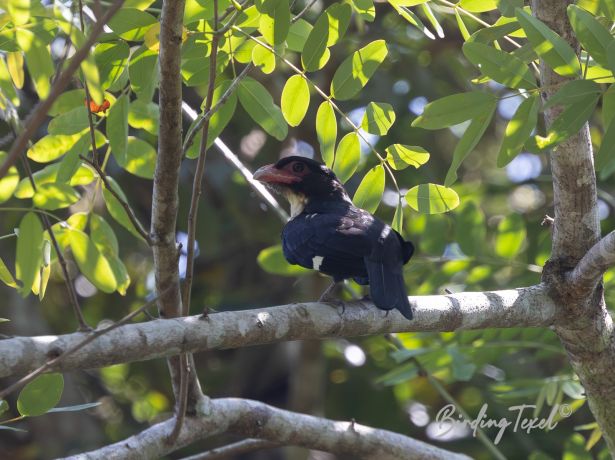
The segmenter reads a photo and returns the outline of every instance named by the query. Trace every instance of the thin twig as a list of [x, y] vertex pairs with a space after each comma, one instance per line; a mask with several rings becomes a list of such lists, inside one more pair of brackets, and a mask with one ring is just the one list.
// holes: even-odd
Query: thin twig
[[230, 458], [235, 458], [235, 456], [248, 453], [273, 448], [278, 445], [267, 440], [257, 439], [246, 439], [234, 443], [212, 449], [198, 454], [183, 458], [182, 460], [220, 460]]
[[[87, 111], [89, 129], [91, 141], [92, 149], [92, 158], [94, 164], [98, 164], [98, 161], [96, 153], [96, 145], [95, 130], [93, 121], [93, 117], [91, 109], [91, 97], [88, 84], [83, 71], [80, 71], [82, 82], [84, 87]], [[85, 35], [85, 23], [83, 13], [83, 5], [82, 0], [79, 0], [79, 14], [81, 30]]]
[[38, 129], [45, 120], [50, 109], [54, 102], [62, 93], [73, 77], [80, 65], [91, 53], [91, 48], [96, 41], [98, 37], [103, 31], [105, 25], [122, 5], [125, 0], [116, 0], [100, 21], [96, 22], [89, 36], [82, 47], [75, 53], [66, 68], [54, 82], [47, 98], [39, 102], [34, 110], [26, 121], [24, 129], [13, 143], [5, 161], [0, 167], [0, 178], [4, 177], [10, 168], [17, 160], [19, 156], [25, 149], [29, 140], [35, 135]]
[[80, 158], [85, 162], [94, 168], [103, 182], [105, 187], [118, 201], [125, 211], [129, 219], [141, 237], [151, 246], [152, 243], [149, 235], [145, 230], [137, 218], [129, 204], [118, 194], [108, 181], [105, 173], [100, 166], [84, 156], [80, 155]]
[[52, 369], [64, 359], [76, 352], [103, 335], [125, 324], [142, 312], [154, 305], [157, 301], [159, 297], [155, 297], [136, 310], [132, 312], [113, 324], [103, 329], [92, 331], [85, 339], [62, 353], [58, 356], [52, 359], [0, 392], [0, 399], [4, 399], [9, 394], [31, 381], [39, 375]]

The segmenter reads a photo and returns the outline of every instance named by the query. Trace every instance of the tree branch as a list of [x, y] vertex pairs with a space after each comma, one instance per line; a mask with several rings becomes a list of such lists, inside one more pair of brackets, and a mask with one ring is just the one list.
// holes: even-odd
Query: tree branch
[[125, 440], [69, 459], [120, 459], [158, 458], [201, 439], [222, 433], [230, 433], [262, 439], [285, 445], [293, 445], [330, 452], [342, 456], [356, 458], [386, 460], [406, 460], [410, 458], [455, 460], [468, 459], [467, 456], [438, 448], [400, 434], [385, 430], [368, 427], [357, 423], [336, 421], [292, 412], [276, 408], [260, 402], [233, 398], [211, 400], [211, 411], [207, 416], [187, 418], [176, 443], [172, 445], [165, 444], [165, 440], [173, 427], [173, 419], [155, 425]]
[[[292, 340], [373, 335], [393, 332], [448, 331], [472, 329], [518, 327], [549, 327], [555, 321], [555, 305], [542, 284], [513, 290], [457, 293], [458, 294], [409, 297], [415, 317], [411, 322], [395, 311], [385, 312], [376, 308], [372, 302], [358, 301], [343, 303], [343, 310], [324, 303], [301, 303], [240, 311], [232, 311], [147, 322], [122, 326], [108, 333], [64, 359], [55, 370], [63, 371], [101, 367], [119, 363], [145, 360], [207, 350], [236, 348]], [[26, 373], [44, 364], [49, 359], [80, 343], [88, 334], [78, 332], [59, 336], [16, 337], [0, 341], [0, 377]]]
[[232, 458], [235, 456], [260, 450], [263, 450], [278, 447], [278, 445], [269, 441], [258, 439], [246, 439], [241, 441], [216, 448], [188, 457], [183, 458], [182, 460], [218, 460]]
[[[179, 172], [182, 156], [182, 82], [180, 71], [183, 19], [185, 0], [167, 0], [163, 2], [161, 17], [159, 65], [160, 69], [159, 101], [160, 113], [158, 151], [154, 178], [152, 206], [151, 238], [154, 260], [156, 291], [160, 296], [159, 307], [162, 317], [172, 318], [182, 314], [178, 259], [179, 252], [176, 241], [176, 229], [179, 200], [178, 194]], [[181, 399], [179, 395], [181, 386], [182, 364], [183, 357], [172, 355], [169, 359], [169, 367], [177, 404]], [[204, 400], [195, 372], [189, 372], [188, 413], [194, 413], [196, 406]], [[194, 370], [194, 361], [189, 355], [187, 366]]]
[[569, 280], [575, 287], [589, 291], [593, 290], [606, 270], [615, 265], [615, 230], [604, 237], [589, 250], [569, 275]]

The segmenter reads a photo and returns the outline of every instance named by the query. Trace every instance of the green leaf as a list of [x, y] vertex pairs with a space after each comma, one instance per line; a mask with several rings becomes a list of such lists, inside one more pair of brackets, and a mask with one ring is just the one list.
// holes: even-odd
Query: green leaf
[[256, 122], [268, 133], [277, 139], [281, 141], [287, 136], [288, 128], [281, 111], [279, 107], [275, 105], [271, 96], [262, 84], [251, 78], [246, 78], [240, 82], [237, 92], [241, 105], [250, 116]]
[[495, 10], [498, 5], [498, 0], [461, 0], [458, 5], [465, 10], [470, 12], [477, 13], [485, 12]]
[[0, 281], [1, 281], [5, 284], [10, 287], [16, 288], [17, 284], [13, 276], [6, 265], [5, 265], [4, 261], [0, 258]]
[[128, 45], [125, 41], [120, 40], [115, 42], [99, 43], [94, 50], [94, 57], [99, 70], [101, 85], [103, 89], [107, 89], [117, 82], [126, 70], [128, 64], [130, 49]]
[[403, 223], [404, 219], [403, 212], [403, 205], [401, 201], [399, 201], [396, 206], [396, 209], [393, 218], [391, 226], [394, 230], [403, 235]]
[[544, 105], [544, 109], [559, 105], [568, 106], [585, 100], [589, 98], [600, 96], [602, 92], [600, 87], [596, 82], [589, 80], [573, 80], [566, 83], [554, 94], [550, 97]]
[[528, 40], [538, 55], [557, 73], [563, 76], [577, 77], [581, 71], [579, 62], [574, 51], [566, 41], [539, 20], [520, 8], [516, 8], [516, 15], [517, 19], [526, 33]]
[[380, 384], [387, 386], [391, 386], [406, 382], [413, 379], [418, 375], [419, 371], [412, 361], [410, 362], [394, 368], [390, 371], [379, 377], [375, 381], [375, 383]]
[[335, 160], [332, 168], [338, 179], [343, 183], [350, 179], [357, 169], [360, 159], [360, 143], [358, 133], [352, 132], [345, 135], [339, 142], [335, 155]]
[[316, 117], [316, 132], [321, 151], [321, 155], [323, 160], [328, 167], [332, 167], [335, 156], [335, 145], [337, 137], [337, 121], [334, 110], [330, 102], [325, 101], [321, 103], [318, 109]]
[[407, 192], [405, 197], [408, 204], [411, 208], [423, 214], [437, 214], [447, 212], [456, 208], [460, 202], [458, 195], [453, 189], [435, 184], [430, 183], [418, 185], [412, 188]]
[[285, 276], [298, 276], [310, 273], [310, 270], [299, 266], [289, 264], [285, 258], [283, 252], [281, 245], [275, 245], [261, 250], [257, 258], [257, 261], [261, 268], [267, 272], [273, 274]]
[[326, 9], [325, 14], [327, 15], [328, 21], [327, 47], [330, 47], [337, 43], [345, 34], [351, 18], [352, 12], [352, 7], [347, 3], [335, 3]]
[[130, 126], [136, 129], [142, 129], [157, 137], [158, 133], [159, 117], [160, 110], [157, 104], [137, 99], [129, 104], [130, 106], [128, 114], [128, 122]]
[[412, 146], [400, 144], [394, 144], [384, 149], [387, 154], [386, 159], [391, 168], [398, 170], [402, 170], [409, 166], [413, 166], [418, 169], [421, 165], [426, 164], [430, 157], [430, 154], [423, 148], [419, 146]]
[[376, 165], [365, 174], [354, 195], [353, 201], [356, 206], [364, 209], [371, 213], [374, 213], [378, 207], [384, 191], [385, 183], [385, 173], [383, 165]]
[[533, 89], [537, 87], [535, 78], [526, 64], [521, 60], [510, 54], [481, 43], [475, 42], [466, 42], [462, 48], [464, 54], [470, 62], [479, 68], [482, 74], [493, 80], [511, 88], [520, 89]]
[[77, 89], [73, 90], [70, 90], [63, 93], [58, 97], [52, 106], [49, 112], [49, 116], [56, 116], [67, 112], [75, 108], [80, 107], [85, 105], [85, 93], [83, 89]]
[[[33, 177], [37, 186], [47, 183], [56, 182], [62, 165], [61, 163], [55, 163], [47, 166], [41, 170], [34, 173]], [[73, 186], [82, 185], [86, 185], [92, 182], [96, 176], [91, 166], [81, 165], [71, 177], [70, 180], [69, 185]], [[35, 194], [29, 178], [25, 178], [20, 181], [16, 190], [15, 191], [15, 197], [22, 199], [30, 198]]]
[[66, 135], [62, 134], [56, 135], [51, 134], [43, 137], [32, 146], [27, 152], [27, 156], [34, 161], [41, 163], [48, 163], [64, 155], [82, 136], [81, 132], [76, 134]]
[[260, 6], [256, 5], [261, 13], [259, 26], [259, 30], [267, 42], [272, 45], [276, 45], [284, 42], [288, 34], [290, 25], [290, 10], [288, 0], [264, 0]]
[[91, 214], [90, 221], [90, 228], [91, 238], [93, 242], [101, 252], [106, 253], [118, 254], [119, 250], [119, 246], [117, 238], [113, 230], [103, 217], [96, 214]]
[[489, 27], [482, 28], [475, 32], [470, 36], [469, 41], [486, 44], [490, 44], [495, 41], [513, 33], [521, 27], [519, 23], [516, 21], [506, 23], [499, 25], [493, 25]]
[[540, 99], [538, 94], [532, 94], [520, 104], [515, 113], [508, 123], [505, 131], [504, 138], [497, 157], [497, 166], [501, 168], [505, 166], [515, 157], [519, 154], [528, 138], [529, 138], [536, 127], [538, 118], [538, 112], [540, 104]]
[[89, 127], [88, 114], [88, 109], [83, 104], [83, 106], [75, 108], [52, 119], [49, 123], [47, 130], [50, 134], [76, 134], [81, 132]]
[[275, 70], [276, 62], [276, 58], [274, 53], [268, 48], [257, 43], [252, 50], [252, 61], [256, 67], [260, 69], [264, 74], [271, 74]]
[[43, 229], [39, 219], [35, 213], [28, 212], [20, 222], [16, 248], [16, 279], [22, 282], [22, 286], [19, 290], [22, 296], [26, 296], [31, 290], [32, 285], [42, 262]]
[[595, 159], [596, 170], [600, 172], [600, 180], [606, 180], [615, 170], [615, 123], [611, 120], [605, 132]]
[[155, 90], [157, 89], [159, 77], [157, 64], [158, 60], [158, 53], [143, 46], [131, 53], [128, 70], [130, 78], [131, 89], [137, 94], [138, 98], [148, 101], [151, 100]]
[[453, 378], [457, 381], [469, 381], [472, 377], [477, 368], [475, 364], [472, 363], [466, 355], [462, 353], [454, 346], [448, 349], [450, 355], [452, 359], [451, 362], [452, 374]]
[[8, 13], [10, 14], [11, 18], [15, 25], [20, 26], [27, 24], [30, 19], [30, 13], [32, 8], [30, 0], [9, 0], [5, 3]]
[[333, 97], [339, 100], [346, 100], [352, 98], [364, 87], [388, 54], [386, 43], [384, 40], [376, 40], [357, 51], [343, 61], [336, 71], [331, 84], [331, 93]]
[[300, 75], [294, 75], [289, 78], [284, 86], [281, 97], [281, 109], [285, 119], [290, 126], [298, 126], [304, 118], [310, 103], [310, 94], [308, 85], [305, 79]]
[[309, 34], [303, 48], [301, 58], [302, 64], [304, 69], [309, 72], [321, 69], [327, 62], [330, 56], [327, 46], [329, 31], [329, 17], [324, 11], [317, 20]]
[[301, 53], [303, 50], [308, 37], [312, 29], [312, 24], [301, 18], [290, 26], [289, 33], [287, 37], [286, 42], [288, 50], [295, 52]]
[[567, 9], [569, 19], [575, 33], [576, 37], [585, 49], [595, 60], [603, 66], [608, 66], [607, 51], [608, 46], [613, 43], [613, 39], [608, 29], [590, 13], [579, 7], [571, 4]]
[[447, 188], [457, 180], [457, 171], [462, 162], [467, 156], [477, 145], [490, 123], [496, 108], [495, 102], [492, 107], [486, 110], [484, 114], [478, 117], [473, 119], [461, 138], [456, 147], [453, 154], [453, 161], [447, 173], [444, 184]]
[[25, 53], [25, 60], [38, 95], [42, 99], [46, 99], [49, 93], [51, 86], [50, 80], [55, 71], [50, 53], [47, 44], [42, 42], [40, 38], [28, 29], [21, 28], [16, 30], [16, 39], [19, 46]]
[[9, 406], [7, 402], [4, 400], [0, 400], [0, 414], [4, 413], [9, 410]]
[[615, 119], [615, 85], [610, 85], [607, 90], [602, 96], [602, 124], [605, 129], [609, 126], [612, 120]]
[[491, 93], [474, 91], [443, 97], [426, 105], [422, 114], [412, 122], [412, 126], [427, 129], [440, 129], [455, 125], [480, 116], [491, 109], [497, 102], [496, 97]]
[[[111, 216], [121, 225], [143, 242], [143, 239], [130, 220], [124, 208], [114, 195], [105, 187], [103, 187], [103, 197], [107, 209]], [[122, 198], [123, 202], [128, 203], [126, 196], [114, 179], [108, 176], [107, 181], [116, 193]]]
[[420, 10], [427, 19], [432, 26], [439, 38], [444, 38], [444, 31], [442, 27], [430, 7], [428, 1], [419, 5]]
[[102, 402], [94, 402], [90, 403], [87, 403], [76, 405], [60, 407], [54, 407], [46, 412], [50, 413], [73, 412], [85, 410], [96, 407], [100, 406]]
[[[18, 185], [19, 181], [19, 174], [17, 169], [15, 166], [11, 166], [8, 171], [6, 175], [0, 179], [0, 203], [7, 201], [12, 196], [16, 189]], [[6, 152], [0, 152], [0, 164], [4, 164], [6, 157]]]
[[386, 103], [380, 103], [370, 102], [366, 108], [366, 110], [362, 120], [361, 127], [370, 134], [386, 135], [388, 131], [395, 121], [396, 115], [391, 105]]
[[36, 192], [33, 197], [33, 202], [36, 207], [41, 209], [50, 210], [65, 208], [77, 202], [80, 198], [79, 193], [70, 186], [66, 184], [58, 183], [47, 183], [38, 187]]
[[436, 37], [433, 34], [424, 24], [420, 18], [411, 10], [406, 7], [409, 2], [415, 4], [421, 4], [426, 2], [430, 0], [388, 0], [389, 4], [394, 7], [398, 14], [424, 34], [424, 35], [430, 39], [435, 40]]
[[496, 0], [498, 10], [502, 13], [502, 16], [507, 17], [515, 17], [515, 8], [522, 8], [524, 1], [522, 0]]
[[148, 29], [157, 22], [157, 19], [149, 13], [133, 8], [129, 8], [123, 7], [111, 19], [107, 25], [118, 35], [122, 38], [128, 41], [137, 41], [142, 40]]
[[128, 124], [129, 102], [129, 96], [123, 93], [110, 108], [106, 123], [106, 132], [108, 137], [111, 150], [116, 160], [120, 164], [127, 162]]
[[352, 0], [352, 5], [354, 9], [364, 21], [373, 22], [375, 18], [376, 14], [375, 8], [373, 0]]
[[542, 150], [551, 148], [567, 139], [579, 131], [593, 113], [600, 95], [598, 94], [586, 94], [583, 99], [568, 106], [563, 111], [553, 122], [545, 138], [536, 135], [536, 140], [538, 148]]
[[17, 408], [20, 414], [24, 416], [39, 416], [44, 414], [57, 405], [61, 397], [64, 387], [64, 382], [62, 374], [57, 373], [41, 374], [26, 385], [21, 391], [18, 397], [17, 404]]
[[152, 179], [154, 174], [157, 154], [155, 149], [147, 142], [139, 138], [131, 136], [128, 136], [127, 142], [126, 157], [125, 161], [120, 162], [118, 158], [118, 164], [127, 171], [137, 176], [148, 179]]
[[495, 247], [495, 251], [498, 256], [509, 259], [514, 258], [519, 252], [526, 238], [526, 227], [523, 218], [518, 214], [510, 214], [500, 221], [498, 225]]
[[116, 291], [117, 283], [112, 270], [107, 260], [99, 251], [96, 246], [89, 237], [85, 233], [75, 229], [71, 229], [68, 233], [69, 241], [73, 256], [82, 274], [95, 286], [100, 290], [106, 293], [110, 293]]

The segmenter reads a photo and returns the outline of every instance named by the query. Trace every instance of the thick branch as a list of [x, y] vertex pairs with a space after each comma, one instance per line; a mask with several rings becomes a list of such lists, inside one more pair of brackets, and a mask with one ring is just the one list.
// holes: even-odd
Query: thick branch
[[[56, 369], [64, 370], [96, 368], [119, 363], [138, 361], [175, 355], [180, 353], [243, 347], [292, 340], [373, 335], [393, 332], [448, 331], [471, 329], [517, 327], [547, 327], [554, 323], [555, 306], [542, 285], [511, 290], [410, 297], [415, 317], [411, 322], [395, 311], [387, 312], [375, 308], [371, 302], [362, 301], [345, 303], [343, 311], [328, 304], [316, 303], [301, 303], [250, 310], [222, 312], [204, 316], [193, 316], [126, 325], [117, 328], [64, 359]], [[83, 340], [87, 333], [73, 333], [61, 336], [17, 337], [0, 341], [0, 377], [29, 372]]]
[[171, 446], [165, 442], [175, 423], [172, 419], [153, 426], [125, 440], [94, 451], [69, 458], [76, 459], [125, 459], [158, 458], [201, 439], [225, 432], [263, 439], [285, 445], [293, 445], [330, 452], [342, 456], [359, 459], [406, 460], [411, 458], [430, 459], [469, 459], [466, 456], [435, 447], [394, 432], [369, 427], [351, 422], [334, 421], [322, 418], [286, 411], [255, 401], [232, 398], [211, 400], [211, 413], [205, 416], [187, 418], [176, 443]]
[[[159, 66], [160, 70], [159, 103], [160, 113], [158, 152], [154, 177], [152, 207], [151, 240], [153, 250], [156, 291], [160, 296], [159, 307], [162, 316], [169, 318], [175, 317], [181, 314], [181, 299], [178, 260], [178, 250], [176, 240], [176, 228], [179, 200], [178, 195], [179, 171], [182, 155], [182, 82], [180, 71], [183, 19], [185, 0], [164, 0], [161, 17]], [[193, 413], [202, 395], [195, 372], [190, 372], [188, 411]], [[176, 356], [169, 359], [169, 364], [176, 400], [180, 390], [181, 372], [181, 359]], [[194, 368], [192, 357], [188, 357], [190, 368]]]
[[606, 270], [615, 265], [615, 230], [604, 237], [589, 250], [577, 265], [570, 275], [570, 282], [579, 289], [583, 289], [589, 291], [593, 290]]

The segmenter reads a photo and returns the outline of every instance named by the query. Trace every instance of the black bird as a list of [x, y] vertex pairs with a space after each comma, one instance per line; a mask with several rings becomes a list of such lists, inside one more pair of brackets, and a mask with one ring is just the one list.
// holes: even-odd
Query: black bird
[[254, 173], [254, 177], [285, 197], [291, 205], [291, 218], [282, 231], [282, 244], [285, 257], [289, 263], [316, 270], [333, 277], [334, 282], [321, 299], [326, 297], [337, 282], [350, 278], [363, 285], [370, 285], [371, 297], [377, 307], [384, 310], [398, 309], [408, 320], [413, 318], [404, 283], [403, 267], [410, 259], [414, 251], [413, 243], [403, 240], [400, 234], [365, 210], [355, 207], [342, 185], [330, 169], [314, 160], [298, 156], [284, 157], [275, 164], [263, 166]]

